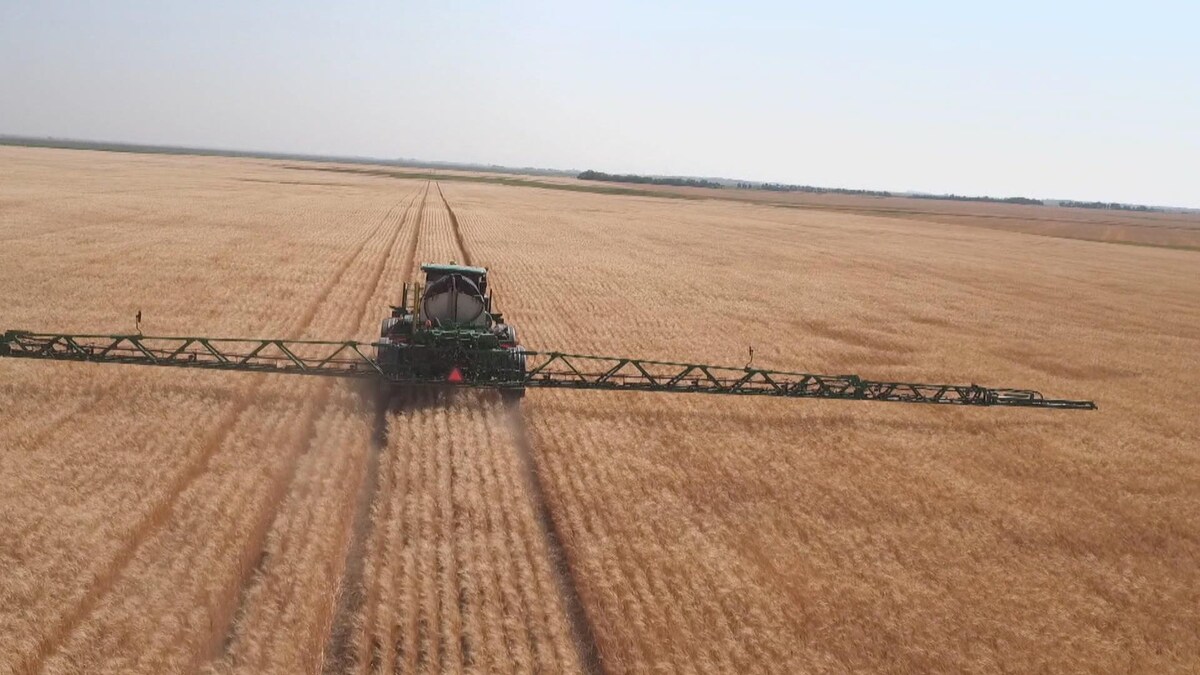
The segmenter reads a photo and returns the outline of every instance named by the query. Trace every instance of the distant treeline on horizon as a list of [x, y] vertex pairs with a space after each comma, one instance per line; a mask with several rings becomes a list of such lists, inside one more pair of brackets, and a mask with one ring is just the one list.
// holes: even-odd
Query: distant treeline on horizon
[[[892, 197], [938, 200], [996, 203], [1043, 206], [1057, 206], [1073, 208], [1104, 209], [1145, 212], [1164, 211], [1150, 206], [1095, 201], [1090, 202], [1067, 200], [1044, 200], [1022, 197], [1007, 197], [971, 196], [951, 194], [901, 193], [887, 191], [841, 188], [829, 188], [813, 186], [765, 182], [761, 183], [740, 181], [731, 183], [734, 188], [748, 190], [762, 190], [778, 192], [801, 192], [819, 194], [837, 194], [857, 196]], [[730, 185], [706, 179], [675, 177], [659, 177], [631, 174], [611, 174], [587, 169], [576, 177], [582, 180], [722, 189]]]
[[[562, 170], [463, 163], [295, 153], [207, 148], [10, 135], [0, 133], [0, 145], [157, 154], [175, 154], [238, 157], [377, 165], [535, 175], [570, 176], [574, 171]], [[1020, 197], [999, 198], [984, 196], [963, 196], [951, 194], [900, 193], [886, 191], [834, 188], [766, 182], [724, 181], [684, 177], [658, 177], [633, 174], [613, 174], [587, 170], [577, 175], [578, 179], [609, 182], [720, 189], [733, 186], [738, 189], [883, 197], [903, 197], [921, 199], [1002, 203], [1143, 212], [1195, 212], [1199, 209], [1157, 207], [1113, 202], [1062, 200], [1042, 200]]]
[[1102, 209], [1121, 210], [1126, 211], [1155, 212], [1164, 211], [1164, 209], [1155, 208], [1143, 205], [1135, 205], [1111, 202], [1102, 202], [1098, 201], [1090, 202], [1084, 202], [1068, 200], [1058, 200], [1057, 203], [1060, 206], [1076, 208]]
[[786, 192], [803, 192], [821, 194], [842, 194], [858, 196], [891, 197], [904, 197], [921, 199], [1022, 204], [1027, 205], [1045, 205], [1045, 201], [1021, 197], [1000, 198], [985, 196], [968, 196], [952, 194], [900, 193], [888, 191], [864, 190], [837, 188], [827, 188], [805, 185], [797, 185], [773, 183], [758, 183], [738, 182], [737, 187], [741, 189], [756, 189]]
[[581, 180], [588, 180], [644, 184], [713, 188], [725, 188], [722, 184], [710, 180], [674, 177], [655, 177], [631, 174], [618, 175], [605, 173], [592, 170], [585, 170], [576, 177]]

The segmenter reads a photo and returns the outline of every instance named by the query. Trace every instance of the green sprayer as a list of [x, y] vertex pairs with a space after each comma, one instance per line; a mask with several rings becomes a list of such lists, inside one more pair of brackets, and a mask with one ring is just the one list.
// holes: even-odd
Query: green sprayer
[[768, 370], [754, 367], [721, 366], [526, 350], [519, 342], [516, 329], [494, 308], [486, 268], [448, 264], [424, 264], [424, 283], [404, 284], [401, 301], [383, 321], [379, 340], [374, 342], [121, 335], [83, 335], [9, 330], [0, 337], [0, 357], [309, 375], [376, 380], [387, 389], [433, 385], [498, 389], [505, 397], [519, 398], [529, 389], [549, 388], [764, 396], [978, 406], [996, 406], [1095, 410], [1092, 401], [1049, 399], [1037, 391], [948, 384], [931, 384], [867, 380], [855, 375], [829, 375]]

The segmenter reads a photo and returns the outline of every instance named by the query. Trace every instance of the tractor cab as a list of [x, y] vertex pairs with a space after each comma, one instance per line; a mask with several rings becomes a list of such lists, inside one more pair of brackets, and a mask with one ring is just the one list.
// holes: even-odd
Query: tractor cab
[[426, 264], [421, 269], [426, 275], [424, 287], [420, 294], [420, 301], [414, 309], [418, 325], [449, 329], [482, 329], [490, 327], [494, 321], [490, 313], [490, 298], [487, 294], [487, 270], [483, 268], [456, 265]]
[[405, 283], [402, 292], [401, 305], [391, 307], [393, 319], [404, 319], [394, 325], [408, 324], [415, 328], [443, 328], [447, 329], [486, 328], [502, 321], [502, 316], [491, 311], [491, 297], [488, 292], [487, 268], [453, 264], [436, 264], [428, 263], [420, 266], [425, 275], [424, 282]]
[[469, 280], [475, 284], [481, 293], [487, 295], [487, 268], [453, 264], [436, 264], [428, 263], [421, 266], [421, 271], [425, 273], [425, 286], [427, 287], [447, 276], [458, 276]]
[[487, 345], [507, 349], [515, 348], [518, 344], [515, 327], [504, 322], [503, 315], [493, 309], [493, 296], [489, 290], [487, 268], [452, 264], [422, 264], [421, 269], [425, 274], [425, 284], [415, 289], [411, 323], [418, 328], [451, 330], [457, 332], [466, 331], [484, 335], [482, 342]]

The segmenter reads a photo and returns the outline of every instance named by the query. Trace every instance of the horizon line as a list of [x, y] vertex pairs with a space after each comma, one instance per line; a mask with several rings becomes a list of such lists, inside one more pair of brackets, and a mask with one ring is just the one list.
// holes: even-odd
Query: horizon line
[[[127, 141], [98, 140], [70, 137], [25, 135], [0, 133], [0, 145], [138, 153], [156, 151], [170, 151], [174, 154], [184, 154], [312, 161], [333, 161], [362, 164], [375, 164], [451, 170], [488, 170], [497, 173], [547, 175], [576, 178], [586, 170], [527, 166], [515, 166], [465, 161], [429, 160], [403, 157], [389, 158], [366, 155], [244, 149]], [[902, 191], [864, 188], [831, 187], [725, 177], [669, 174], [610, 173], [595, 171], [609, 176], [723, 181], [738, 190], [737, 184], [762, 186], [773, 185], [808, 189], [815, 192], [851, 192], [880, 193], [896, 197], [998, 201], [1024, 199], [1048, 202], [1081, 204], [1114, 204], [1120, 207], [1138, 207], [1159, 212], [1198, 213], [1200, 207], [1043, 197], [974, 195], [907, 190]]]

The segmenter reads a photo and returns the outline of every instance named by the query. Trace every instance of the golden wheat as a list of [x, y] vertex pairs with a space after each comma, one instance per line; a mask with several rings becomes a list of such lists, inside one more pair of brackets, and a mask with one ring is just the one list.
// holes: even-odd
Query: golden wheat
[[523, 328], [531, 347], [738, 364], [752, 343], [757, 364], [901, 379], [961, 381], [1036, 387], [1062, 396], [1096, 397], [1102, 411], [1087, 416], [1031, 411], [950, 410], [843, 403], [538, 392], [524, 402], [538, 464], [607, 668], [618, 671], [681, 663], [714, 672], [757, 670], [1161, 670], [1196, 664], [1200, 649], [1195, 533], [1198, 440], [1194, 405], [1200, 348], [1200, 283], [1193, 253], [1042, 238], [944, 225], [723, 203], [640, 200], [446, 183], [446, 192], [482, 264], [493, 265], [502, 306]]
[[[859, 403], [534, 391], [517, 408], [484, 391], [399, 393], [387, 414], [376, 411], [370, 387], [305, 378], [0, 361], [0, 672], [240, 672], [809, 671], [1192, 670], [1200, 663], [1199, 517], [1200, 283], [1194, 251], [1106, 244], [1017, 233], [1123, 239], [1163, 223], [1139, 214], [1102, 232], [1073, 212], [986, 206], [795, 200], [782, 207], [724, 199], [684, 200], [491, 185], [461, 173], [430, 182], [257, 160], [0, 148], [0, 328], [125, 332], [140, 308], [149, 334], [251, 335], [370, 340], [420, 262], [457, 260], [491, 267], [497, 302], [531, 348], [741, 364], [753, 344], [756, 365], [902, 379], [1024, 386], [1100, 402], [1099, 413], [947, 409]], [[1200, 229], [1183, 216], [1170, 226]]]

